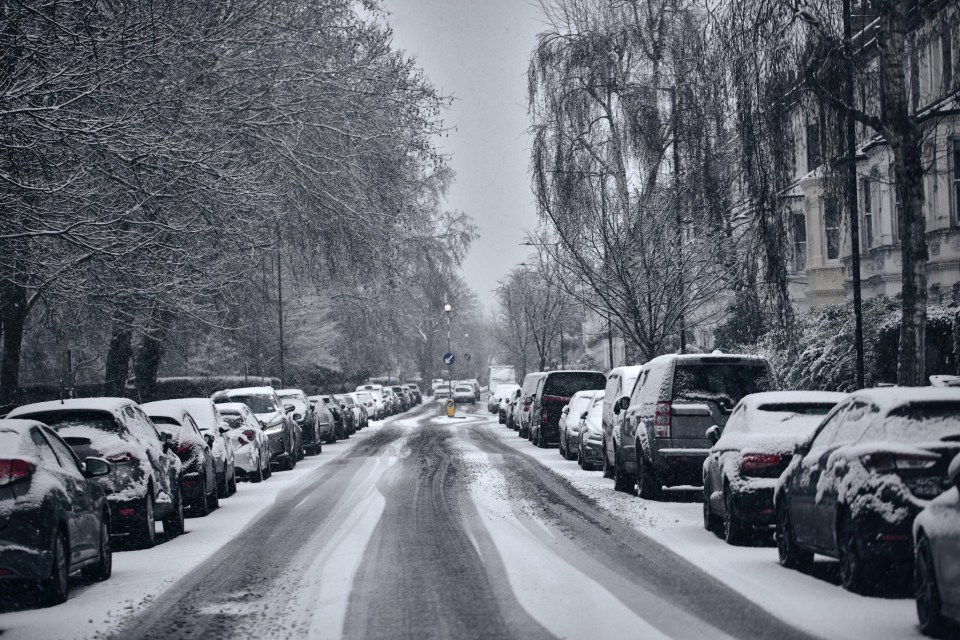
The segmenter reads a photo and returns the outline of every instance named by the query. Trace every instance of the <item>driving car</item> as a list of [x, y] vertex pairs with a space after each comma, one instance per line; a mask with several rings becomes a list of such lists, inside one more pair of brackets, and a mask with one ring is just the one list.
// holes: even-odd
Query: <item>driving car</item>
[[571, 459], [577, 457], [580, 445], [580, 428], [582, 419], [586, 417], [587, 411], [598, 397], [602, 404], [603, 390], [585, 390], [574, 393], [568, 404], [562, 408], [559, 420], [559, 453], [565, 459]]
[[950, 487], [949, 464], [960, 450], [960, 388], [882, 388], [862, 390], [850, 394], [830, 412], [810, 439], [797, 446], [790, 462], [775, 487], [776, 531], [780, 564], [789, 568], [809, 566], [815, 553], [838, 559], [841, 585], [851, 592], [872, 593], [913, 573], [913, 552], [912, 527], [915, 516], [932, 500]]
[[204, 436], [189, 412], [181, 405], [167, 401], [160, 401], [141, 405], [161, 434], [167, 434], [169, 439], [182, 463], [182, 468], [180, 484], [185, 507], [193, 515], [204, 517], [219, 506], [215, 465], [216, 461], [210, 446], [210, 436]]
[[453, 396], [454, 402], [457, 404], [476, 404], [476, 399], [473, 387], [465, 384], [461, 384], [454, 387]]
[[156, 542], [155, 522], [161, 519], [165, 534], [173, 538], [184, 531], [184, 507], [180, 486], [181, 462], [168, 438], [162, 437], [139, 405], [130, 399], [104, 397], [42, 402], [21, 406], [11, 411], [7, 417], [41, 421], [60, 436], [80, 458], [104, 458], [109, 464], [109, 473], [97, 476], [96, 481], [107, 494], [112, 536], [128, 540], [141, 548], [151, 548]]
[[230, 429], [227, 435], [233, 445], [235, 453], [235, 469], [239, 480], [245, 480], [256, 483], [272, 476], [270, 445], [269, 440], [252, 410], [245, 404], [238, 402], [219, 403], [217, 407]]
[[300, 429], [300, 445], [305, 455], [316, 455], [322, 452], [322, 445], [319, 430], [319, 420], [317, 415], [304, 392], [299, 389], [281, 389], [276, 391], [285, 407], [292, 404], [294, 408], [290, 416]]
[[88, 456], [82, 462], [68, 444], [50, 428], [36, 420], [10, 419], [0, 421], [0, 585], [28, 584], [42, 605], [55, 605], [67, 600], [70, 588], [69, 575], [79, 571], [84, 579], [92, 582], [107, 580], [112, 574], [111, 515], [103, 480], [111, 471], [110, 462], [95, 456]]
[[271, 464], [283, 470], [292, 470], [298, 461], [297, 448], [298, 439], [297, 434], [298, 428], [289, 415], [294, 409], [292, 405], [288, 408], [284, 406], [272, 386], [225, 389], [215, 393], [212, 397], [215, 404], [234, 402], [240, 402], [248, 406], [261, 424], [270, 444]]
[[734, 408], [724, 427], [715, 426], [708, 428], [707, 437], [714, 443], [703, 466], [704, 528], [722, 535], [727, 544], [740, 544], [751, 538], [756, 529], [774, 525], [773, 490], [778, 478], [789, 463], [797, 444], [807, 440], [825, 416], [846, 395], [841, 393], [814, 391], [774, 391], [746, 395]]

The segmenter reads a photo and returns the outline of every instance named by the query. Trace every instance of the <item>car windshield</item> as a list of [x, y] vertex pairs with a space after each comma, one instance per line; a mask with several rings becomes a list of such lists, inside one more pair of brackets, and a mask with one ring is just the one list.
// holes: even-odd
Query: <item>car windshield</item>
[[562, 372], [550, 374], [544, 386], [543, 395], [565, 397], [572, 397], [577, 391], [605, 389], [606, 384], [606, 377], [600, 372]]
[[884, 440], [902, 442], [920, 442], [947, 439], [954, 441], [960, 440], [960, 402], [925, 402], [923, 403], [913, 403], [899, 407], [890, 412], [886, 419], [877, 421], [868, 428], [861, 440], [866, 441]]
[[277, 410], [273, 397], [266, 395], [262, 395], [251, 394], [247, 395], [231, 395], [226, 398], [220, 399], [217, 402], [239, 402], [245, 404], [256, 414], [269, 413], [273, 412]]
[[677, 363], [674, 375], [672, 397], [673, 401], [690, 401], [713, 402], [721, 409], [729, 412], [745, 395], [772, 390], [772, 380], [766, 367], [761, 363], [740, 364], [736, 363]]

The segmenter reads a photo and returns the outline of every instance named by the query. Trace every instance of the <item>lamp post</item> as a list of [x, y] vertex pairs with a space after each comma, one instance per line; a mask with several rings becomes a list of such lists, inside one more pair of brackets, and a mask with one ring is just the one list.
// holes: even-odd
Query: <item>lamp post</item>
[[[445, 301], [443, 309], [446, 317], [447, 329], [447, 353], [452, 353], [451, 346], [451, 340], [450, 317], [452, 310], [452, 306]], [[448, 364], [448, 389], [451, 398], [453, 397], [452, 378], [452, 372], [453, 364]]]

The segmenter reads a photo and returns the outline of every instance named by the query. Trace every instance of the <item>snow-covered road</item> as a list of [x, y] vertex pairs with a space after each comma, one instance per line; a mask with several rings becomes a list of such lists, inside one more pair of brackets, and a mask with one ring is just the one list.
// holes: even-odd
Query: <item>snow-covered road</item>
[[70, 601], [55, 608], [0, 612], [3, 639], [101, 638], [403, 638], [776, 638], [918, 638], [912, 601], [868, 598], [848, 594], [830, 581], [829, 563], [819, 563], [813, 576], [779, 568], [774, 547], [729, 547], [700, 526], [700, 504], [689, 502], [650, 503], [615, 492], [599, 472], [584, 472], [552, 450], [537, 449], [479, 409], [469, 409], [466, 419], [439, 417], [439, 406], [430, 403], [405, 416], [384, 421], [259, 485], [245, 485], [208, 518], [188, 520], [188, 534], [150, 550], [116, 553], [114, 576], [104, 584], [76, 585]]

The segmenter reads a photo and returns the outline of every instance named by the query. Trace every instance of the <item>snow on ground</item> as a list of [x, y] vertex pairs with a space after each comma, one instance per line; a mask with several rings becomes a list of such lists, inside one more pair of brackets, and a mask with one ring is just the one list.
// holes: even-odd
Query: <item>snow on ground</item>
[[860, 640], [900, 640], [925, 637], [918, 631], [914, 601], [908, 598], [894, 599], [866, 597], [850, 593], [822, 576], [835, 576], [835, 562], [819, 558], [811, 575], [779, 567], [776, 546], [746, 547], [730, 546], [702, 527], [702, 504], [686, 491], [672, 491], [677, 502], [651, 502], [613, 491], [613, 480], [604, 479], [600, 471], [582, 471], [575, 461], [564, 461], [556, 448], [540, 449], [497, 422], [495, 415], [489, 415], [490, 429], [511, 447], [534, 458], [567, 480], [581, 492], [643, 533], [658, 541], [780, 618], [797, 627], [825, 638]]
[[[112, 578], [102, 583], [88, 584], [76, 579], [71, 579], [71, 594], [67, 602], [52, 608], [33, 608], [0, 613], [0, 632], [5, 640], [91, 639], [107, 635], [173, 583], [216, 552], [274, 502], [279, 494], [295, 486], [349, 449], [378, 431], [380, 423], [375, 423], [344, 441], [324, 446], [322, 454], [301, 460], [293, 471], [274, 472], [271, 478], [258, 484], [240, 483], [236, 494], [220, 502], [220, 508], [204, 518], [187, 518], [186, 534], [166, 542], [160, 534], [158, 544], [152, 549], [114, 552]], [[404, 424], [408, 419], [395, 419], [391, 424]], [[321, 599], [320, 606], [329, 612], [328, 603]]]

